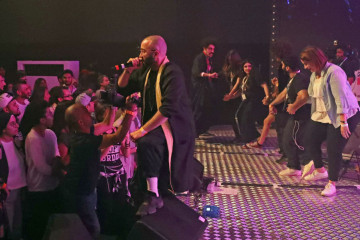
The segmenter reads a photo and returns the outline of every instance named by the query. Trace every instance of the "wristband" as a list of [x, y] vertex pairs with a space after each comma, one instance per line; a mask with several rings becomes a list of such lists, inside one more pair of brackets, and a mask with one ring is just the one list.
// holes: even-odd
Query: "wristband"
[[130, 115], [135, 116], [137, 115], [137, 112], [136, 111], [126, 110], [125, 113]]
[[148, 132], [142, 127], [139, 129], [142, 135], [146, 135]]
[[347, 122], [346, 124], [341, 124], [341, 127], [347, 127], [348, 126]]

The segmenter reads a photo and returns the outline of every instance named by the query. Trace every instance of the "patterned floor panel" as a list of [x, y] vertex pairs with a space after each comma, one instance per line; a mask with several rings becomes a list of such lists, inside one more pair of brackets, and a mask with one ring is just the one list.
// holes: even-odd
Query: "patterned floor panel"
[[230, 126], [216, 126], [211, 129], [210, 133], [216, 135], [205, 140], [197, 139], [195, 157], [205, 165], [205, 175], [214, 177], [218, 182], [225, 184], [221, 187], [233, 189], [238, 194], [222, 194], [216, 193], [203, 195], [199, 204], [196, 209], [194, 196], [180, 197], [186, 204], [201, 212], [204, 205], [213, 205], [219, 207], [221, 212], [220, 218], [208, 218], [209, 225], [201, 239], [208, 239], [360, 239], [360, 185], [357, 181], [356, 173], [352, 168], [337, 185], [337, 195], [332, 197], [323, 197], [319, 194], [328, 181], [316, 181], [312, 182], [300, 181], [300, 177], [288, 177], [280, 178], [277, 173], [286, 167], [275, 162], [279, 157], [276, 150], [276, 134], [272, 129], [262, 150], [243, 150], [240, 145], [230, 144], [233, 134]]

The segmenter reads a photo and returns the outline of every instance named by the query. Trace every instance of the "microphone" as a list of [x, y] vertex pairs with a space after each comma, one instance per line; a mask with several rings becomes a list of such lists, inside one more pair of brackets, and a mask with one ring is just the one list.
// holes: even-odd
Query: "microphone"
[[133, 63], [130, 61], [131, 62], [124, 63], [117, 65], [114, 66], [113, 69], [117, 70], [117, 71], [121, 69], [123, 70], [124, 69], [128, 67], [133, 67]]

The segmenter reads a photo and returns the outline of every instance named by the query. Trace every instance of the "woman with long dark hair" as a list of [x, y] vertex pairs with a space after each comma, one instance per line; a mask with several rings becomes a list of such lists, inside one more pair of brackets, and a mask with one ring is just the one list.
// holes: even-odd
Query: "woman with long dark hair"
[[[267, 85], [265, 81], [261, 78], [260, 74], [253, 66], [252, 62], [249, 60], [244, 60], [241, 67], [241, 72], [239, 80], [236, 84], [234, 88], [240, 91], [235, 90], [235, 95], [241, 93], [242, 101], [238, 109], [235, 114], [235, 119], [238, 125], [241, 136], [241, 140], [245, 144], [243, 148], [247, 148], [246, 144], [256, 139], [260, 135], [256, 128], [255, 123], [257, 121], [261, 121], [265, 118], [266, 114], [266, 108], [263, 104], [269, 97], [269, 90]], [[234, 94], [232, 92], [229, 94]]]
[[241, 101], [240, 94], [235, 94], [235, 93], [239, 87], [235, 87], [236, 83], [240, 83], [241, 63], [241, 59], [240, 55], [236, 50], [232, 49], [227, 53], [222, 70], [222, 75], [225, 79], [226, 82], [229, 87], [228, 89], [229, 93], [224, 96], [222, 100], [226, 102], [226, 113], [229, 113], [224, 117], [226, 117], [226, 121], [232, 124], [235, 135], [235, 139], [233, 140], [235, 143], [240, 142], [240, 134], [235, 120], [234, 115]]
[[[321, 193], [324, 196], [331, 196], [336, 194], [336, 189], [335, 184], [338, 180], [339, 173], [342, 162], [342, 152], [350, 136], [360, 119], [359, 106], [356, 98], [352, 92], [345, 73], [340, 67], [328, 62], [326, 57], [322, 50], [316, 47], [310, 46], [304, 49], [300, 54], [300, 58], [305, 68], [312, 72], [308, 92], [311, 99], [311, 117], [305, 137], [307, 145], [305, 149], [309, 151], [310, 156], [313, 161], [306, 165], [303, 174], [305, 180], [316, 180], [329, 178], [329, 182]], [[322, 156], [321, 145], [323, 141], [327, 141], [328, 167], [328, 173], [323, 165]]]
[[40, 87], [35, 88], [30, 98], [30, 102], [40, 102], [44, 101], [49, 102], [50, 96], [49, 92], [47, 88], [43, 86], [38, 86]]

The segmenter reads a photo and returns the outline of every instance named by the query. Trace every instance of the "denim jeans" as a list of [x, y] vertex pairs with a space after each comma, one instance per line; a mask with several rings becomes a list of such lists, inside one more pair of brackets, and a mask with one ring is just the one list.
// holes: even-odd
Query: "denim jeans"
[[100, 232], [100, 227], [98, 219], [95, 208], [96, 208], [97, 200], [97, 195], [95, 190], [91, 193], [87, 195], [77, 195], [75, 196], [76, 206], [76, 212], [79, 216], [85, 226], [93, 238], [97, 238], [99, 236]]

